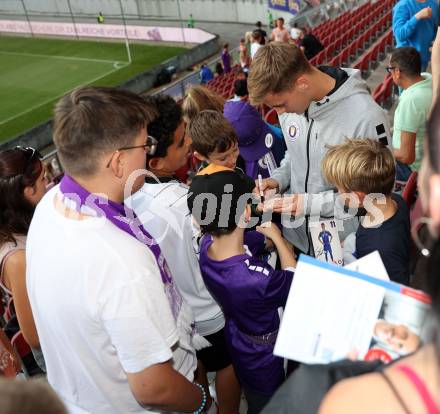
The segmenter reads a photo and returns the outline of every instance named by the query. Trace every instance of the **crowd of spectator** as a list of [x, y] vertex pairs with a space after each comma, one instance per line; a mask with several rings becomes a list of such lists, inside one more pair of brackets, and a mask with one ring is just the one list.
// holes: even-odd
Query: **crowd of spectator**
[[[268, 34], [260, 23], [239, 42], [239, 74], [235, 78], [233, 96], [225, 99], [204, 86], [216, 77], [206, 63], [200, 67], [201, 84], [190, 87], [181, 103], [166, 95], [144, 96], [116, 88], [81, 86], [65, 94], [54, 107], [53, 138], [64, 173], [59, 183], [47, 184], [54, 172], [35, 148], [20, 147], [0, 152], [0, 289], [1, 293], [0, 376], [15, 378], [23, 368], [29, 376], [46, 376], [48, 383], [3, 378], [0, 387], [0, 413], [31, 412], [29, 400], [35, 412], [85, 414], [178, 412], [238, 414], [243, 394], [249, 414], [293, 412], [348, 413], [440, 413], [440, 279], [436, 273], [440, 264], [440, 135], [438, 4], [432, 0], [401, 0], [393, 8], [393, 28], [396, 44], [386, 69], [401, 92], [391, 125], [388, 114], [374, 101], [358, 69], [312, 65], [309, 60], [323, 49], [320, 40], [305, 28], [286, 28], [282, 17]], [[332, 239], [322, 222], [330, 218], [339, 222], [338, 233], [347, 264], [377, 250], [391, 281], [411, 288], [416, 268], [423, 272], [424, 289], [431, 297], [429, 332], [423, 342], [418, 337], [413, 349], [391, 363], [358, 361], [350, 354], [346, 360], [315, 366], [285, 360], [273, 354], [281, 320], [279, 309], [284, 308], [295, 279], [298, 255], [315, 255], [310, 228], [316, 222], [322, 227], [321, 244], [330, 246]], [[418, 172], [417, 202], [409, 203], [395, 189], [396, 180], [404, 184]], [[236, 71], [227, 44], [223, 45], [217, 76]], [[19, 334], [30, 348], [29, 361], [20, 357], [9, 342]], [[417, 204], [422, 211], [411, 236], [411, 214]], [[263, 108], [275, 110], [277, 122], [270, 122], [262, 116]], [[325, 261], [334, 263], [332, 251], [326, 250]], [[341, 195], [355, 202], [339, 206]], [[424, 237], [418, 236], [423, 223]]]

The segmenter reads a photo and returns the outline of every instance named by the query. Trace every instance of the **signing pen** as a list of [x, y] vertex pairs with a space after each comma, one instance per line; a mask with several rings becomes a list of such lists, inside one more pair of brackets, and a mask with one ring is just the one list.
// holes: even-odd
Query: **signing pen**
[[261, 174], [258, 174], [258, 182], [260, 197], [261, 203], [264, 203], [264, 193], [262, 189], [262, 187], [263, 183]]

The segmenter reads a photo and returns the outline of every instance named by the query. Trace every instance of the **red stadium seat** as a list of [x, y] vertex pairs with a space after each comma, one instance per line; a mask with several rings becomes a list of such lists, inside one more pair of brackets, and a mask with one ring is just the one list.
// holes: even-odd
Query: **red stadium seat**
[[343, 41], [343, 36], [341, 36], [336, 39], [334, 43], [335, 47], [336, 54], [337, 54], [342, 50], [344, 46]]
[[279, 123], [278, 115], [275, 109], [273, 107], [265, 116], [265, 121], [272, 125], [278, 125]]
[[418, 175], [417, 171], [413, 171], [408, 179], [407, 183], [406, 184], [402, 193], [402, 197], [406, 203], [408, 208], [409, 209], [410, 209], [414, 202], [416, 198], [417, 186], [417, 181]]
[[357, 46], [357, 41], [355, 40], [349, 44], [347, 48], [350, 60], [354, 60], [357, 56], [358, 47]]
[[329, 63], [329, 66], [337, 67], [341, 66], [340, 61], [341, 63], [341, 55], [339, 54], [333, 58]]
[[344, 67], [348, 66], [350, 62], [350, 51], [348, 47], [341, 52], [340, 57], [340, 65]]
[[393, 96], [394, 84], [391, 75], [389, 75], [385, 78], [384, 85], [384, 96], [383, 94], [384, 103], [385, 105], [389, 101], [391, 101], [392, 104]]
[[364, 77], [368, 75], [369, 71], [370, 60], [368, 59], [370, 58], [369, 54], [364, 54], [361, 58], [353, 67], [356, 69], [357, 69], [361, 70], [362, 74]]
[[384, 107], [389, 106], [390, 103], [392, 103], [393, 87], [393, 81], [391, 75], [387, 75], [384, 80], [381, 84], [377, 86], [373, 94], [373, 99], [380, 105]]

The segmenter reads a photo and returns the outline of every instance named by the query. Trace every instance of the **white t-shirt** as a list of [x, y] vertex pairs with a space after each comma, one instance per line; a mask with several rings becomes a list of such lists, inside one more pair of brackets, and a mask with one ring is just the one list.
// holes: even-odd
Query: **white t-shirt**
[[177, 327], [164, 288], [155, 258], [146, 246], [104, 218], [94, 217], [82, 220], [68, 219], [54, 207], [54, 196], [60, 192], [57, 186], [48, 192], [37, 207], [29, 230], [27, 242], [27, 287], [30, 301], [47, 367], [48, 380], [68, 408], [71, 413], [91, 413], [96, 414], [153, 412], [143, 408], [138, 404], [130, 390], [126, 374], [139, 372], [152, 365], [173, 359], [173, 366], [191, 381], [196, 364], [195, 354], [183, 332]]
[[293, 40], [297, 40], [299, 37], [301, 33], [301, 29], [293, 27], [290, 32], [291, 37]]
[[290, 38], [289, 30], [283, 27], [283, 29], [280, 29], [277, 27], [272, 30], [273, 41], [284, 42], [288, 42]]
[[182, 295], [193, 311], [195, 316], [196, 326], [198, 333], [204, 336], [212, 334], [223, 328], [225, 323], [222, 311], [207, 289], [201, 275], [198, 260], [195, 251], [198, 247], [196, 238], [199, 231], [193, 227], [192, 217], [187, 206], [187, 198], [188, 186], [174, 181], [164, 183], [146, 184], [126, 202], [131, 206], [146, 229], [158, 242], [165, 257], [177, 286]]
[[251, 52], [251, 58], [253, 59], [258, 50], [262, 47], [262, 45], [256, 42], [253, 42], [251, 45], [251, 49], [250, 54]]

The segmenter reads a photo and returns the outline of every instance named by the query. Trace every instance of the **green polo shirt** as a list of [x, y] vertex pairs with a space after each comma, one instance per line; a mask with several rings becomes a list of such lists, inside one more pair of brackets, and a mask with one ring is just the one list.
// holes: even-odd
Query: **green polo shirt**
[[393, 147], [399, 149], [401, 144], [400, 136], [402, 131], [412, 132], [416, 134], [415, 161], [410, 166], [412, 170], [417, 171], [419, 170], [423, 154], [423, 145], [426, 134], [426, 120], [431, 105], [432, 97], [432, 78], [430, 73], [421, 73], [424, 80], [416, 83], [403, 91], [399, 99], [399, 102], [394, 115], [393, 143]]

